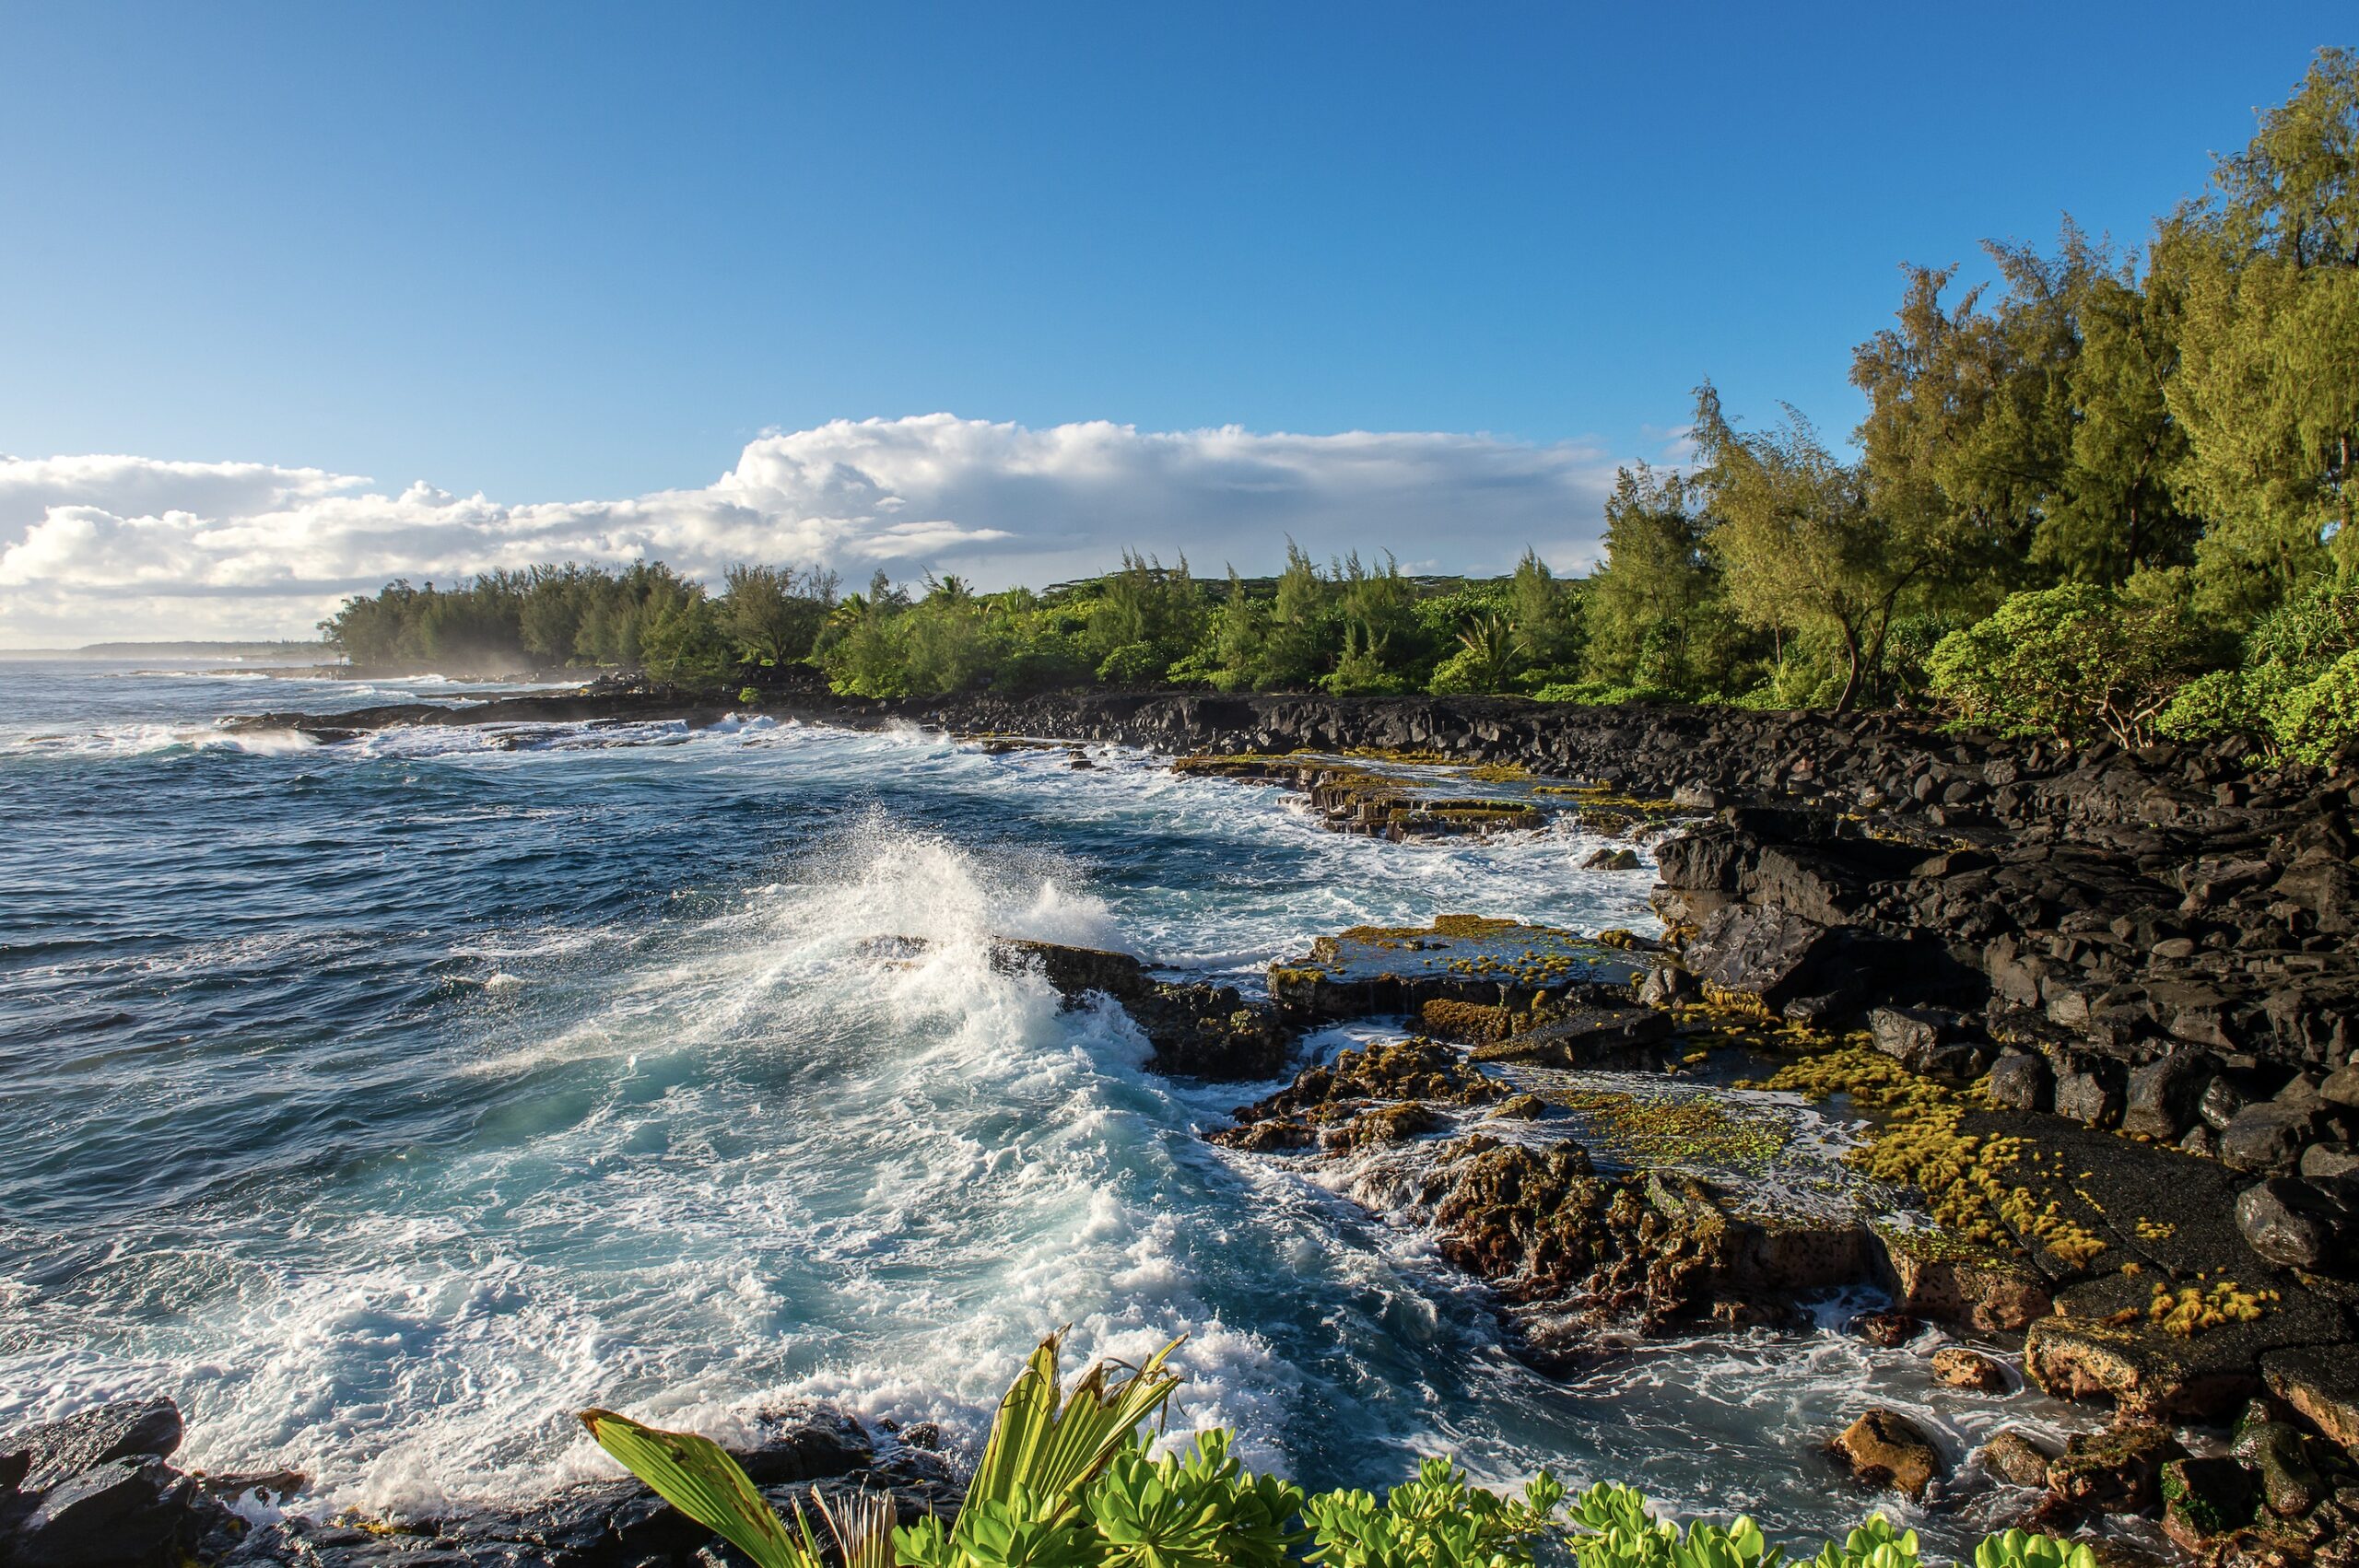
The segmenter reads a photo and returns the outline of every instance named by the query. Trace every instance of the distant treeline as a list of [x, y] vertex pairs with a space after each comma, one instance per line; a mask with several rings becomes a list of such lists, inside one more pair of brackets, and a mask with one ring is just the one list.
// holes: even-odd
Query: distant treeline
[[1696, 399], [1691, 466], [1624, 470], [1605, 509], [1604, 563], [1586, 579], [1560, 580], [1529, 552], [1512, 577], [1480, 580], [1404, 577], [1388, 556], [1317, 562], [1294, 548], [1277, 579], [1213, 582], [1127, 553], [1118, 572], [1059, 589], [976, 594], [956, 578], [844, 594], [831, 574], [734, 568], [718, 594], [651, 563], [613, 572], [565, 566], [352, 600], [323, 629], [352, 659], [640, 666], [662, 677], [726, 683], [807, 661], [843, 693], [889, 696], [1099, 682], [1342, 692], [1512, 691], [1578, 700], [1671, 699], [1790, 708], [1934, 697], [1984, 722], [2060, 731], [2248, 733], [2317, 755], [2319, 715], [2358, 709], [2359, 442], [2359, 54], [2327, 49], [2242, 152], [2216, 160], [2209, 196], [2160, 218], [2143, 250], [2125, 254], [2066, 224], [2055, 251], [1989, 243], [2001, 285], [1951, 297], [1955, 268], [1908, 267], [1895, 322], [1852, 351], [1852, 380], [1870, 403], [1851, 457], [1827, 444], [1794, 409], [1768, 428], [1744, 428], [1707, 382]]

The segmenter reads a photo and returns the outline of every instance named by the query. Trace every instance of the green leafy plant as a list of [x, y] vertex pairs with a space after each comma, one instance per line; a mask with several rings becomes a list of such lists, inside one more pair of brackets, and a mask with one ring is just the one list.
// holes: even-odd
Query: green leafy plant
[[[1042, 1340], [1003, 1398], [963, 1506], [950, 1524], [932, 1515], [896, 1530], [889, 1496], [864, 1492], [831, 1498], [818, 1492], [787, 1521], [778, 1517], [734, 1459], [707, 1438], [645, 1426], [605, 1410], [581, 1414], [593, 1439], [673, 1504], [766, 1568], [1286, 1568], [1298, 1548], [1318, 1568], [1534, 1568], [1541, 1550], [1569, 1552], [1578, 1568], [1783, 1568], [1789, 1559], [1749, 1517], [1684, 1525], [1654, 1515], [1645, 1495], [1624, 1484], [1598, 1483], [1575, 1497], [1545, 1469], [1512, 1496], [1477, 1486], [1447, 1457], [1426, 1458], [1414, 1477], [1383, 1495], [1349, 1488], [1308, 1496], [1290, 1481], [1245, 1469], [1224, 1430], [1198, 1432], [1180, 1450], [1151, 1457], [1147, 1426], [1165, 1411], [1180, 1378], [1164, 1365], [1177, 1341], [1135, 1369], [1099, 1363], [1067, 1387], [1060, 1376], [1061, 1334]], [[1872, 1514], [1840, 1542], [1825, 1543], [1809, 1568], [1918, 1568], [1919, 1539]], [[1981, 1543], [1972, 1568], [2096, 1568], [2088, 1548], [2013, 1530]]]
[[2086, 1543], [2068, 1543], [2048, 1536], [2029, 1534], [2019, 1529], [2012, 1529], [1988, 1538], [1978, 1546], [1973, 1558], [1974, 1568], [2096, 1568], [2096, 1556]]

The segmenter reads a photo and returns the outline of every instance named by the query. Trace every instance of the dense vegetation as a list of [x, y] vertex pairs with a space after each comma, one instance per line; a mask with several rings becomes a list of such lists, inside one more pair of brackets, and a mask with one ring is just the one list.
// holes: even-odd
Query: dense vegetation
[[[1362, 1490], [1309, 1494], [1282, 1479], [1248, 1472], [1231, 1454], [1227, 1432], [1200, 1431], [1180, 1451], [1151, 1457], [1145, 1423], [1164, 1410], [1179, 1381], [1157, 1356], [1124, 1378], [1097, 1364], [1066, 1391], [1060, 1387], [1058, 1337], [1043, 1341], [1003, 1399], [958, 1516], [895, 1529], [888, 1498], [814, 1494], [819, 1527], [798, 1506], [792, 1529], [773, 1513], [736, 1463], [709, 1439], [646, 1427], [603, 1410], [582, 1415], [595, 1440], [682, 1511], [766, 1568], [1280, 1568], [1297, 1558], [1323, 1568], [1534, 1568], [1537, 1549], [1563, 1548], [1578, 1568], [1778, 1568], [1788, 1558], [1748, 1517], [1681, 1527], [1650, 1515], [1644, 1496], [1625, 1486], [1601, 1483], [1576, 1496], [1544, 1469], [1513, 1497], [1473, 1486], [1448, 1459], [1429, 1459], [1381, 1500]], [[1918, 1568], [1919, 1539], [1873, 1514], [1840, 1543], [1826, 1541], [1808, 1562], [1815, 1568]], [[2013, 1530], [1981, 1543], [1974, 1568], [2095, 1568], [2091, 1549]]]
[[756, 686], [797, 665], [816, 665], [839, 693], [887, 697], [1100, 683], [1340, 693], [1514, 692], [1570, 701], [1683, 700], [1785, 708], [1936, 699], [1974, 722], [2069, 737], [2248, 736], [2259, 749], [2321, 759], [2359, 722], [2359, 53], [2327, 49], [2243, 151], [2217, 161], [2208, 196], [2160, 219], [2142, 252], [2125, 254], [2066, 224], [2054, 250], [1990, 243], [1999, 286], [1953, 293], [1956, 268], [1908, 267], [1895, 322], [1853, 350], [1852, 378], [1870, 405], [1848, 451], [1829, 445], [1796, 410], [1766, 428], [1744, 428], [1708, 382], [1696, 395], [1689, 466], [1625, 470], [1606, 507], [1603, 564], [1586, 579], [1560, 580], [1530, 552], [1511, 577], [1486, 580], [1404, 577], [1391, 557], [1316, 562], [1293, 546], [1276, 579], [1213, 582], [1127, 553], [1118, 572], [1078, 584], [980, 595], [956, 578], [844, 594], [833, 575], [744, 566], [715, 594], [656, 564], [488, 574], [452, 591], [400, 583], [346, 604], [323, 629], [355, 661], [633, 666], [667, 679]]

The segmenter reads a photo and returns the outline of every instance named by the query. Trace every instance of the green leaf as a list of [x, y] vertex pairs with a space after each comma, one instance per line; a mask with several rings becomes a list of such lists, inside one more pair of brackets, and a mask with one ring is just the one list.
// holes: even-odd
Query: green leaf
[[715, 1444], [701, 1436], [649, 1427], [606, 1410], [589, 1410], [579, 1416], [597, 1444], [675, 1507], [746, 1554], [761, 1568], [820, 1568], [819, 1559], [795, 1540], [734, 1459]]

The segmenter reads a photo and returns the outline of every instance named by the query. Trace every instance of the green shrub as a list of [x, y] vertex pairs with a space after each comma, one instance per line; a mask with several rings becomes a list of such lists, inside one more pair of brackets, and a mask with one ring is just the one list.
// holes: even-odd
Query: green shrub
[[2069, 583], [2056, 588], [2013, 594], [1984, 621], [1944, 637], [1927, 658], [1931, 690], [1963, 720], [2019, 736], [2051, 735], [2076, 740], [2098, 730], [2125, 745], [2143, 744], [2154, 737], [2157, 717], [2192, 669], [2197, 643], [2176, 608], [2127, 603], [2116, 591], [2093, 584]]
[[2343, 653], [2316, 679], [2283, 695], [2274, 710], [2273, 736], [2288, 755], [2301, 762], [2322, 766], [2330, 765], [2345, 747], [2359, 741], [2359, 651]]
[[[1289, 1481], [1247, 1471], [1232, 1455], [1226, 1431], [1201, 1431], [1179, 1452], [1150, 1457], [1144, 1425], [1163, 1413], [1180, 1377], [1163, 1364], [1177, 1342], [1119, 1378], [1102, 1363], [1064, 1389], [1059, 1368], [1062, 1335], [1038, 1347], [1003, 1400], [959, 1515], [948, 1524], [931, 1515], [911, 1527], [893, 1529], [889, 1497], [812, 1495], [819, 1527], [798, 1506], [792, 1529], [770, 1510], [737, 1463], [707, 1438], [643, 1426], [607, 1410], [585, 1410], [581, 1418], [598, 1444], [681, 1511], [768, 1568], [1282, 1568], [1299, 1547], [1319, 1568], [1534, 1568], [1537, 1547], [1567, 1549], [1578, 1568], [1779, 1568], [1788, 1559], [1748, 1517], [1681, 1526], [1655, 1515], [1639, 1492], [1603, 1482], [1568, 1501], [1567, 1488], [1544, 1469], [1512, 1498], [1474, 1485], [1447, 1458], [1431, 1458], [1383, 1497], [1350, 1488], [1308, 1496]], [[1919, 1539], [1873, 1514], [1839, 1543], [1825, 1543], [1812, 1568], [1917, 1568]], [[2089, 1548], [2012, 1530], [1978, 1547], [1973, 1568], [2095, 1568]]]

